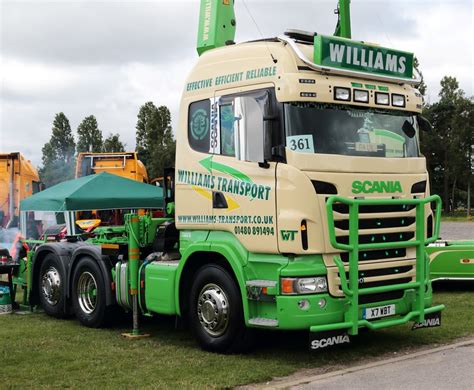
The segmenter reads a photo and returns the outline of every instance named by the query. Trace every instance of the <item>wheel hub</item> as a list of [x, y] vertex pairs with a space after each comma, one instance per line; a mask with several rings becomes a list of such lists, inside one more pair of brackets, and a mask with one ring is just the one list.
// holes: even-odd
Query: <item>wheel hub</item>
[[42, 293], [48, 303], [53, 306], [59, 303], [61, 292], [61, 279], [59, 273], [57, 269], [53, 267], [49, 267], [42, 277], [41, 287], [42, 289]]
[[78, 280], [77, 287], [77, 297], [79, 305], [82, 311], [87, 314], [91, 314], [95, 310], [97, 302], [97, 284], [95, 279], [93, 275], [89, 272], [85, 270], [80, 276]]
[[214, 337], [218, 337], [224, 333], [228, 325], [229, 319], [229, 310], [227, 297], [224, 291], [218, 286], [214, 284], [208, 284], [200, 291], [197, 307], [198, 317], [202, 327], [209, 334]]

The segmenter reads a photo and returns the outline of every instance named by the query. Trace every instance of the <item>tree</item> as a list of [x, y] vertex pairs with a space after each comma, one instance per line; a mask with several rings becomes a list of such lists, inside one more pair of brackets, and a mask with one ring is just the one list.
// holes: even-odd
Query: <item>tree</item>
[[141, 106], [137, 116], [136, 135], [136, 150], [140, 158], [147, 168], [148, 174], [150, 178], [158, 177], [163, 175], [164, 168], [174, 166], [175, 150], [176, 146], [173, 137], [171, 123], [171, 115], [169, 109], [165, 106], [156, 107], [153, 102], [148, 102]]
[[119, 134], [114, 134], [110, 133], [108, 137], [104, 140], [103, 145], [102, 151], [108, 153], [121, 152], [125, 152], [125, 146], [120, 140]]
[[420, 65], [419, 61], [415, 56], [413, 66], [419, 74], [421, 79], [419, 86], [418, 84], [418, 89], [422, 96], [425, 97], [426, 92], [427, 88], [426, 83], [425, 85], [423, 74], [421, 70], [420, 69]]
[[65, 180], [74, 178], [75, 154], [75, 142], [68, 119], [63, 112], [56, 114], [53, 123], [51, 139], [43, 146], [42, 151], [43, 154], [42, 159], [43, 165], [40, 171], [41, 181], [47, 186], [54, 185]]
[[443, 194], [443, 202], [445, 211], [449, 211], [456, 207], [456, 199], [461, 195], [466, 198], [471, 178], [470, 162], [471, 154], [471, 146], [473, 142], [473, 99], [464, 97], [464, 92], [460, 89], [458, 81], [453, 77], [445, 76], [441, 81], [441, 89], [439, 93], [440, 100], [436, 103], [426, 107], [424, 113], [432, 123], [434, 130], [432, 134], [421, 134], [421, 142], [422, 150], [427, 159], [428, 167], [431, 176], [433, 192]]
[[78, 127], [77, 131], [78, 135], [77, 149], [77, 153], [84, 152], [98, 152], [102, 151], [103, 139], [101, 130], [99, 130], [97, 121], [94, 115], [91, 115], [83, 119], [83, 120]]

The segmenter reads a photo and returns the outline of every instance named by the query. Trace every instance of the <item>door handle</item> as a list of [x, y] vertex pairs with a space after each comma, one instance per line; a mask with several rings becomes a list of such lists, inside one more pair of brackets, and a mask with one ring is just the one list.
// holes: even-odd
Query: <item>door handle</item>
[[218, 191], [214, 191], [213, 190], [212, 195], [213, 208], [218, 209], [224, 209], [228, 208], [228, 205], [225, 197], [223, 193]]

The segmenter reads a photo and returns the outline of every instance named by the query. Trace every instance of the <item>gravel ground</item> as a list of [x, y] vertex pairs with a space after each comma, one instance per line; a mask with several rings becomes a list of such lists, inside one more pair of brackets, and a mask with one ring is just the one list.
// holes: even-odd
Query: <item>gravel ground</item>
[[442, 239], [447, 240], [474, 240], [474, 222], [441, 222], [441, 230], [440, 235]]

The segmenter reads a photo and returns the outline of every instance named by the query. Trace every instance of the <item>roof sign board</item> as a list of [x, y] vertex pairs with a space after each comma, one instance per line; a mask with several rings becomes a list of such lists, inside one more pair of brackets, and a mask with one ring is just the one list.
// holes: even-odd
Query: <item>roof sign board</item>
[[413, 53], [404, 52], [374, 45], [370, 45], [360, 41], [356, 41], [338, 37], [319, 35], [314, 36], [314, 63], [321, 66], [325, 66], [345, 70], [349, 70], [359, 72], [363, 72], [378, 75], [385, 75], [407, 79], [412, 79], [413, 73]]

